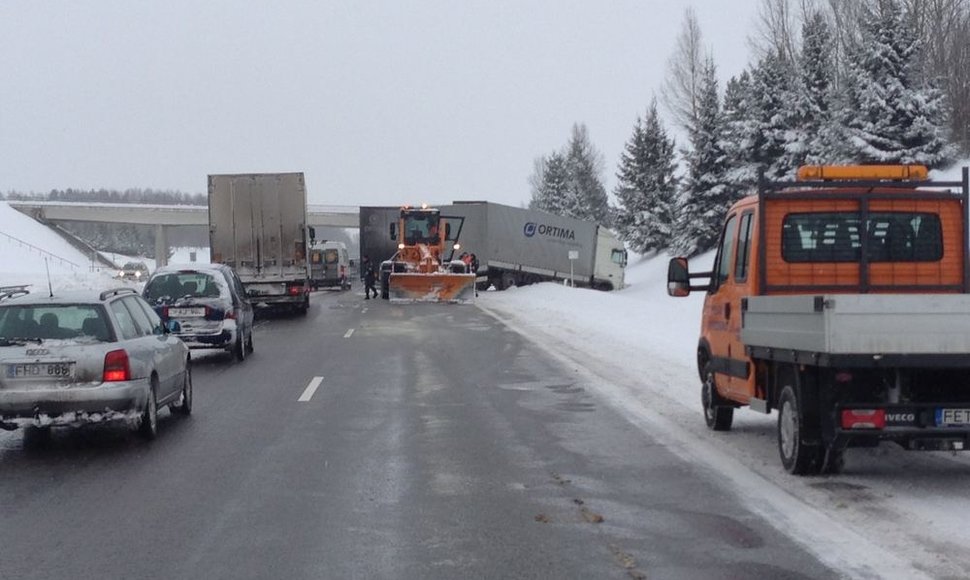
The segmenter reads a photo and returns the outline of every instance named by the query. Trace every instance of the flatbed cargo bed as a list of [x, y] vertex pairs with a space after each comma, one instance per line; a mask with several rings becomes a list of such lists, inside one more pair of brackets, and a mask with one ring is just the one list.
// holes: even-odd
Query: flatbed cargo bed
[[749, 296], [743, 305], [741, 340], [747, 348], [825, 355], [867, 355], [878, 360], [882, 356], [900, 355], [912, 358], [921, 356], [966, 357], [970, 362], [970, 294], [828, 294], [806, 295]]

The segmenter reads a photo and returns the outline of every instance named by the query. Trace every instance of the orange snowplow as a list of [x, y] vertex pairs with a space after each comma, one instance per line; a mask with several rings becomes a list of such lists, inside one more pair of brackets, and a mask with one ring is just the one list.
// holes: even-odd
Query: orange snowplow
[[[392, 258], [381, 263], [381, 297], [396, 302], [450, 302], [465, 303], [473, 301], [475, 290], [475, 275], [469, 272], [465, 262], [451, 259], [455, 250], [461, 248], [457, 242], [464, 218], [455, 218], [458, 227], [452, 228], [451, 221], [443, 222], [439, 210], [425, 207], [417, 208], [406, 206], [401, 209], [399, 220], [390, 225], [390, 238], [398, 242], [398, 249]], [[447, 241], [452, 243], [449, 259], [444, 259]]]

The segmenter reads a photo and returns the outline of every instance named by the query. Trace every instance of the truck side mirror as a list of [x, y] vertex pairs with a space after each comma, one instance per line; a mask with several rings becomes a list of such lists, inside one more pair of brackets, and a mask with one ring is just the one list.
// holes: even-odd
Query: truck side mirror
[[396, 240], [397, 238], [396, 229], [396, 225], [398, 224], [392, 223], [391, 222], [389, 229], [390, 240]]
[[668, 267], [668, 282], [667, 287], [668, 295], [675, 297], [684, 297], [689, 295], [691, 290], [690, 285], [690, 277], [687, 258], [678, 257], [670, 260]]
[[309, 236], [310, 242], [312, 245], [314, 242], [316, 237], [315, 234], [315, 228], [311, 225], [308, 229]]

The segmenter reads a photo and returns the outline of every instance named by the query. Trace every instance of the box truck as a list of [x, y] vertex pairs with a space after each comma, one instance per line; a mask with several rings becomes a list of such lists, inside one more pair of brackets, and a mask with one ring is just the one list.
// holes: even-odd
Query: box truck
[[303, 173], [266, 173], [262, 174], [239, 174], [209, 175], [208, 180], [209, 228], [210, 234], [210, 262], [229, 265], [236, 271], [250, 300], [256, 305], [264, 307], [287, 307], [305, 314], [309, 306], [310, 273], [307, 249], [313, 241], [313, 230], [307, 226], [306, 187]]

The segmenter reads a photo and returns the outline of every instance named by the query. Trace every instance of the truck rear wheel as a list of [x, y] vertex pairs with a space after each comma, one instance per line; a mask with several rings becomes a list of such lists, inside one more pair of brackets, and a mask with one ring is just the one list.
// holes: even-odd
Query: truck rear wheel
[[714, 373], [709, 364], [705, 365], [704, 378], [702, 386], [702, 404], [704, 412], [705, 422], [709, 428], [715, 431], [729, 431], [732, 425], [734, 408], [723, 404], [723, 399], [717, 394], [715, 383]]
[[820, 472], [824, 455], [824, 449], [818, 436], [819, 426], [817, 418], [808, 412], [808, 402], [799, 396], [798, 389], [792, 384], [785, 384], [781, 391], [778, 401], [779, 416], [777, 429], [779, 450], [783, 466], [790, 473], [797, 475], [812, 475]]

